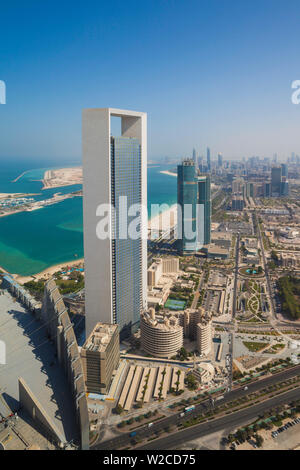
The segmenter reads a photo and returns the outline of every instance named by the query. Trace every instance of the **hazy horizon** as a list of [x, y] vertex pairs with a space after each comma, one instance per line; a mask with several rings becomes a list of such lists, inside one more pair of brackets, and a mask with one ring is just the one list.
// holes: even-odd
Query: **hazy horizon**
[[77, 160], [81, 159], [81, 111], [87, 107], [116, 107], [148, 112], [148, 156], [150, 160], [166, 156], [179, 158], [191, 155], [194, 146], [199, 154], [206, 155], [206, 147], [210, 146], [213, 159], [220, 152], [225, 160], [235, 160], [256, 155], [272, 157], [275, 152], [283, 162], [293, 152], [300, 154], [299, 130], [300, 116], [300, 105], [292, 104], [292, 82], [300, 78], [298, 43], [300, 38], [299, 24], [300, 4], [298, 0], [256, 0], [245, 2], [212, 0], [208, 2], [196, 0], [166, 2], [161, 0], [147, 3], [135, 0], [106, 2], [84, 1], [71, 5], [66, 0], [38, 2], [30, 1], [1, 5], [0, 56], [1, 60], [0, 79], [6, 82], [7, 97], [5, 105], [0, 105], [0, 159], [9, 158], [18, 155], [22, 158]]

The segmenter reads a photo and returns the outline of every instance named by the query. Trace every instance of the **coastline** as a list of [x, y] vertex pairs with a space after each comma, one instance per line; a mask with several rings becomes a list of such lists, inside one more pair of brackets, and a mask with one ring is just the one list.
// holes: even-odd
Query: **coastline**
[[166, 210], [154, 216], [148, 220], [148, 232], [153, 230], [156, 231], [163, 230], [167, 230], [168, 226], [172, 229], [177, 223], [177, 203], [175, 203]]
[[22, 276], [15, 274], [13, 275], [17, 282], [21, 284], [23, 284], [32, 280], [48, 279], [56, 272], [64, 268], [71, 267], [75, 265], [83, 265], [84, 261], [84, 258], [79, 258], [79, 259], [61, 263], [51, 266], [40, 272], [29, 276]]
[[[84, 258], [80, 258], [75, 260], [62, 262], [58, 264], [49, 266], [42, 271], [28, 275], [18, 274], [17, 269], [11, 272], [0, 266], [3, 272], [11, 274], [20, 284], [36, 279], [37, 280], [50, 277], [54, 273], [61, 269], [66, 267], [84, 263]], [[172, 228], [177, 222], [177, 212], [175, 209], [178, 204], [173, 204], [164, 211], [151, 217], [151, 212], [150, 217], [147, 222], [148, 224], [148, 233], [151, 237], [151, 231], [156, 232], [166, 226], [170, 220]], [[0, 217], [17, 214], [25, 211], [21, 210], [15, 210], [5, 214], [0, 214]], [[15, 193], [1, 193], [0, 197], [7, 197], [8, 194], [17, 197], [25, 193]], [[169, 175], [170, 176], [177, 176], [176, 174], [163, 169], [160, 173]], [[32, 170], [28, 170], [18, 176], [17, 180], [21, 178], [23, 175]], [[80, 168], [77, 164], [70, 168]], [[29, 195], [36, 195], [37, 193], [33, 192]], [[35, 209], [42, 208], [40, 207], [36, 207]], [[69, 170], [65, 166], [64, 169]], [[161, 204], [162, 208], [163, 210], [163, 204]], [[158, 167], [160, 165], [154, 165]]]
[[177, 177], [177, 173], [172, 172], [167, 170], [163, 170], [159, 172], [162, 174], [164, 174], [178, 178]]

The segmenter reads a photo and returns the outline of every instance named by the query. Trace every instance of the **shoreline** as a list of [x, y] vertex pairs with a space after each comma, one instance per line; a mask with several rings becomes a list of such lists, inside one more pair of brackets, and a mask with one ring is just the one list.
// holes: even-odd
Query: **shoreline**
[[49, 279], [55, 272], [59, 271], [64, 268], [71, 267], [75, 265], [82, 265], [84, 262], [84, 258], [79, 258], [76, 260], [68, 261], [64, 262], [54, 265], [51, 266], [38, 273], [26, 276], [22, 276], [17, 274], [13, 274], [13, 275], [15, 279], [18, 283], [23, 284], [32, 280], [40, 280], [44, 278], [45, 278]]
[[[0, 269], [5, 273], [11, 274], [18, 283], [23, 284], [29, 281], [34, 279], [38, 280], [47, 277], [49, 277], [59, 270], [68, 266], [72, 267], [77, 264], [84, 264], [84, 257], [76, 259], [78, 260], [67, 261], [54, 265], [52, 265], [39, 272], [35, 273], [31, 275], [24, 276], [17, 273], [11, 273], [1, 266], [0, 265]], [[168, 204], [168, 209], [148, 219], [148, 235], [152, 230], [157, 231], [170, 221], [170, 228], [174, 227], [177, 223], [177, 203], [175, 203], [170, 206]], [[170, 172], [166, 170], [162, 170], [160, 173], [169, 175], [170, 176], [177, 176], [177, 174]], [[15, 211], [11, 214], [3, 214], [2, 217], [7, 215], [11, 215], [19, 213], [19, 211]], [[71, 168], [78, 168], [78, 164], [77, 166]], [[30, 169], [25, 172], [31, 171]], [[19, 179], [23, 174], [18, 177]]]
[[177, 223], [177, 203], [173, 203], [169, 208], [162, 212], [158, 214], [157, 214], [148, 220], [148, 232], [153, 230], [156, 231], [160, 230], [164, 230], [164, 227], [167, 227], [173, 228]]
[[163, 170], [159, 172], [162, 174], [164, 174], [178, 178], [176, 177], [178, 176], [177, 173], [172, 172], [168, 170]]
[[69, 186], [77, 184], [83, 184], [83, 170], [82, 166], [75, 166], [73, 167], [64, 167], [56, 169], [49, 169], [44, 172], [43, 178], [41, 181], [43, 185], [42, 190], [62, 187]]

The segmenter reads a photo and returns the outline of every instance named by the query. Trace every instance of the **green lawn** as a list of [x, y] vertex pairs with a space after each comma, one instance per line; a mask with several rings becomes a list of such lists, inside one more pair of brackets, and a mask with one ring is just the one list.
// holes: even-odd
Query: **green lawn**
[[251, 352], [258, 352], [265, 348], [267, 345], [268, 347], [268, 343], [256, 342], [249, 342], [243, 341], [243, 343], [247, 349]]

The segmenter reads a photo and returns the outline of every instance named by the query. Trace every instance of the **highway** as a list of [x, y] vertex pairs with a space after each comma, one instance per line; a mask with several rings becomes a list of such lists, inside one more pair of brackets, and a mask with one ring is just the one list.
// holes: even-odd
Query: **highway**
[[175, 449], [180, 448], [181, 445], [194, 439], [203, 437], [209, 434], [226, 429], [231, 430], [235, 429], [257, 418], [258, 416], [263, 414], [266, 410], [291, 401], [299, 399], [299, 388], [270, 399], [264, 402], [242, 410], [227, 416], [222, 417], [212, 421], [194, 426], [157, 440], [152, 441], [138, 448], [140, 450], [156, 450]]
[[268, 264], [267, 264], [265, 255], [264, 246], [262, 238], [261, 231], [259, 223], [256, 212], [254, 212], [253, 215], [255, 222], [253, 219], [254, 225], [254, 226], [258, 234], [259, 239], [261, 248], [261, 252], [263, 261], [263, 267], [265, 272], [265, 276], [267, 283], [267, 287], [269, 296], [270, 304], [271, 314], [274, 319], [276, 319], [275, 312], [273, 294], [271, 286], [268, 268]]
[[[262, 389], [266, 387], [288, 379], [292, 377], [300, 375], [300, 364], [287, 370], [254, 382], [247, 385], [247, 391], [242, 387], [226, 394], [223, 399], [218, 401], [218, 405], [226, 403]], [[148, 429], [147, 425], [136, 430], [136, 437], [150, 437], [155, 431], [162, 430], [169, 425], [176, 425], [186, 421], [189, 416], [198, 415], [209, 410], [213, 406], [210, 399], [209, 399], [195, 406], [194, 411], [183, 417], [180, 416], [180, 413], [176, 413], [159, 421], [156, 423], [154, 422], [152, 427]], [[91, 448], [94, 450], [109, 450], [124, 447], [130, 447], [131, 438], [129, 433], [120, 433], [119, 435], [112, 439], [97, 443]], [[298, 399], [299, 397], [299, 389], [298, 391]]]

